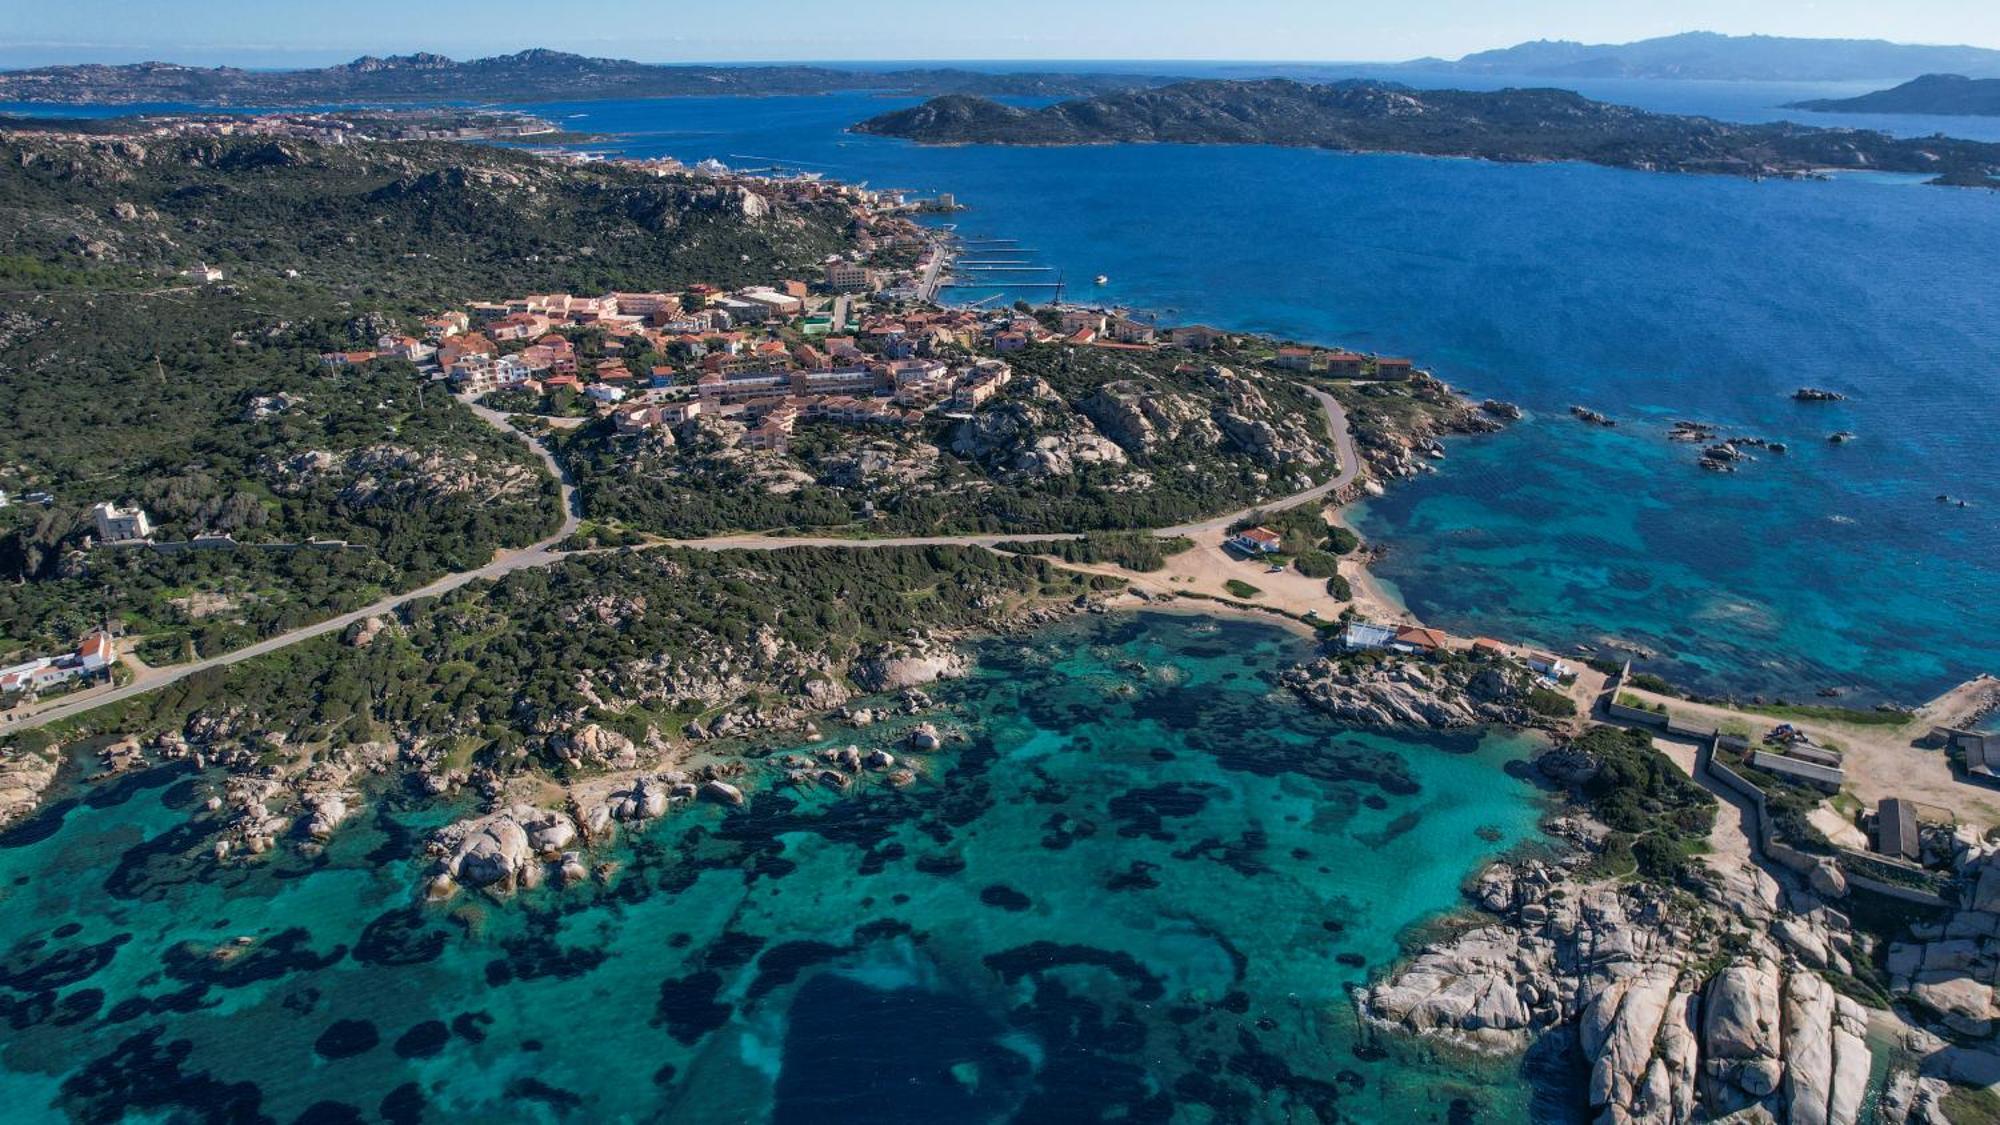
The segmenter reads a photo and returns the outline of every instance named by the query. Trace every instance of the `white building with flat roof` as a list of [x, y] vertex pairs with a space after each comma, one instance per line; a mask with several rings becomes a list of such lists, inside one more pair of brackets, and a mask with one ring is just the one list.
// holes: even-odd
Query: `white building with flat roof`
[[122, 508], [111, 502], [101, 502], [93, 507], [92, 514], [100, 541], [106, 543], [117, 543], [144, 540], [150, 536], [152, 528], [145, 512], [140, 507]]

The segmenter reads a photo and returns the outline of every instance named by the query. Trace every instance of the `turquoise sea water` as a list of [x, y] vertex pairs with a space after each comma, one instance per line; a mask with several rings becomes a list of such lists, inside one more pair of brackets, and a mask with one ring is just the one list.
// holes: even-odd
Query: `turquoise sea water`
[[[776, 160], [875, 185], [952, 192], [975, 208], [958, 218], [968, 232], [1017, 238], [1072, 281], [1070, 293], [1196, 321], [1414, 356], [1463, 388], [1522, 402], [1534, 416], [1504, 436], [1454, 445], [1442, 472], [1359, 510], [1361, 529], [1393, 550], [1380, 571], [1419, 614], [1444, 627], [1571, 645], [1618, 637], [1659, 654], [1651, 665], [1704, 691], [1801, 695], [1836, 686], [1855, 699], [1920, 700], [2000, 661], [2000, 477], [1988, 469], [2000, 423], [2000, 318], [1994, 315], [1991, 268], [2000, 258], [2000, 193], [1936, 189], [1891, 176], [1794, 183], [1249, 147], [925, 148], [842, 133], [845, 125], [905, 101], [855, 97], [666, 100], [529, 107], [612, 137], [603, 150], [757, 166]], [[1759, 84], [1628, 82], [1584, 91], [1664, 109], [1754, 120], [1784, 115], [1775, 105], [1815, 90]], [[1698, 469], [1693, 448], [1664, 440], [1677, 418], [1788, 444], [1726, 477]], [[1565, 413], [1576, 402], [1619, 418], [1615, 432], [1582, 426]], [[1837, 388], [1849, 401], [1807, 406], [1788, 397], [1801, 384]], [[1860, 436], [1837, 448], [1825, 439], [1840, 429]], [[1991, 123], [1959, 120], [1948, 127], [1976, 133]]]
[[[1451, 1067], [1384, 1053], [1357, 1033], [1344, 989], [1394, 957], [1402, 928], [1456, 903], [1460, 881], [1488, 857], [1533, 837], [1544, 799], [1505, 767], [1533, 749], [1523, 738], [1395, 739], [1346, 731], [1305, 710], [1272, 682], [1305, 643], [1265, 625], [1149, 614], [1088, 619], [983, 646], [977, 674], [938, 693], [967, 739], [929, 762], [929, 777], [903, 793], [873, 784], [844, 796], [764, 788], [743, 811], [691, 808], [623, 841], [607, 858], [620, 865], [608, 885], [418, 906], [420, 839], [447, 815], [379, 792], [324, 856], [214, 866], [198, 807], [212, 779], [165, 769], [87, 790], [0, 839], [0, 1093], [8, 1120], [396, 1121], [449, 1119], [918, 1122], [1020, 1119], [1333, 1120], [1511, 1120], [1566, 1113], [1570, 1076], [1558, 1062]], [[894, 726], [857, 732], [866, 744], [892, 744]]]

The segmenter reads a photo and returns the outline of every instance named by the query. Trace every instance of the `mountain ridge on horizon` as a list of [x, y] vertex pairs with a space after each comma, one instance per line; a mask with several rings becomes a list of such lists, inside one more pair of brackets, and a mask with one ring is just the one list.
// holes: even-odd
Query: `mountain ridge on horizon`
[[1540, 39], [1468, 54], [1455, 60], [1428, 58], [1400, 64], [1413, 69], [1552, 78], [1659, 78], [1766, 81], [1832, 81], [1905, 80], [1925, 74], [1947, 72], [1979, 77], [2000, 77], [2000, 50], [1964, 45], [1907, 44], [1881, 39], [1809, 38], [1691, 31], [1617, 44], [1590, 44], [1572, 40]]
[[[329, 66], [281, 69], [195, 65], [153, 60], [130, 63], [80, 63], [0, 70], [0, 100], [62, 104], [172, 102], [218, 105], [283, 105], [437, 99], [591, 100], [618, 97], [801, 94], [854, 90], [927, 96], [960, 93], [988, 96], [1074, 96], [1159, 87], [1194, 73], [1041, 69], [1028, 60], [969, 60], [931, 65], [893, 62], [893, 70], [860, 62], [647, 63], [532, 46], [512, 53], [460, 60], [432, 51], [380, 55], [371, 53]], [[1900, 81], [1941, 73], [2000, 78], [2000, 50], [1969, 46], [1905, 44], [1884, 40], [1817, 39], [1695, 31], [1619, 44], [1540, 39], [1448, 59], [1428, 57], [1400, 62], [1335, 62], [1316, 64], [1394, 71], [1511, 76], [1544, 80], [1630, 78], [1772, 81]], [[1261, 63], [1245, 60], [1157, 60], [1163, 68], [1179, 65], [1299, 66], [1303, 61]], [[1080, 60], [1040, 60], [1042, 68], [1089, 64]], [[1101, 65], [1131, 66], [1151, 60], [1096, 60]]]

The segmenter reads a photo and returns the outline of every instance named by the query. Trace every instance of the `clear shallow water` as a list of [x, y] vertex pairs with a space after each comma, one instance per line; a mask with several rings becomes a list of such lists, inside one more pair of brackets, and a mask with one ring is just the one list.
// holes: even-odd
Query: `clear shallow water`
[[[1306, 1107], [1360, 1121], [1442, 1120], [1456, 1102], [1482, 1120], [1563, 1119], [1574, 1087], [1558, 1060], [1476, 1070], [1375, 1053], [1357, 1037], [1344, 989], [1393, 957], [1404, 928], [1457, 903], [1459, 882], [1490, 856], [1533, 837], [1543, 798], [1504, 768], [1532, 748], [1518, 737], [1433, 741], [1354, 734], [1309, 713], [1270, 683], [1304, 643], [1265, 625], [1152, 615], [1088, 620], [985, 646], [976, 676], [942, 692], [971, 739], [935, 760], [935, 778], [906, 793], [870, 788], [847, 798], [764, 791], [743, 812], [691, 809], [621, 843], [610, 887], [529, 892], [506, 904], [412, 905], [422, 834], [445, 817], [378, 794], [323, 857], [217, 868], [202, 860], [207, 830], [188, 826], [207, 780], [163, 770], [95, 790], [0, 839], [0, 991], [12, 1029], [0, 1041], [0, 1088], [9, 1121], [134, 1118], [233, 1120], [411, 1120], [415, 1110], [509, 1120], [866, 1121], [1060, 1120], [1120, 1107], [1145, 1119], [1301, 1120]], [[239, 934], [257, 942], [217, 960]]]
[[[842, 133], [849, 123], [908, 101], [841, 95], [833, 98], [677, 100], [531, 107], [617, 137], [608, 151], [752, 164], [782, 158], [836, 177], [956, 195], [976, 208], [960, 217], [967, 231], [1018, 238], [1072, 280], [1109, 274], [1107, 287], [1073, 286], [1070, 293], [1232, 327], [1416, 356], [1458, 386], [1523, 402], [1536, 416], [1504, 436], [1456, 445], [1444, 471], [1360, 510], [1361, 529], [1395, 549], [1380, 571], [1424, 618], [1460, 631], [1504, 633], [1566, 647], [1615, 635], [1659, 653], [1655, 667], [1706, 691], [1797, 695], [1836, 685], [1859, 699], [1919, 700], [2000, 661], [2000, 477], [1986, 469], [2000, 425], [2000, 321], [1992, 307], [1991, 262], [2000, 261], [2000, 194], [1931, 188], [1895, 178], [1848, 176], [1831, 183], [1790, 183], [1248, 147], [924, 148]], [[1627, 82], [1585, 91], [1662, 109], [1766, 120], [1779, 102], [1829, 90], [1725, 83]], [[1668, 424], [1684, 417], [1787, 443], [1791, 450], [1721, 477], [1696, 468], [1694, 449], [1665, 441]], [[1849, 402], [1805, 407], [1788, 398], [1803, 383], [1846, 391]], [[1577, 402], [1622, 419], [1617, 432], [1582, 427], [1564, 412]], [[1824, 441], [1836, 429], [1861, 435], [1838, 449]]]

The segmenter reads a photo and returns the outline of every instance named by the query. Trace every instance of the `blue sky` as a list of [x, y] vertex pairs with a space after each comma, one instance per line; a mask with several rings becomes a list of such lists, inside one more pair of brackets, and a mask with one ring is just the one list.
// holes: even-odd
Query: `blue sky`
[[1462, 53], [1541, 37], [1613, 42], [1690, 30], [1858, 38], [2000, 47], [2000, 4], [1990, 0], [1351, 0], [766, 0], [711, 5], [680, 0], [145, 0], [10, 0], [0, 4], [0, 65], [155, 59], [205, 64], [318, 65], [359, 55], [429, 50], [464, 58], [539, 46], [648, 61], [928, 59], [1192, 59], [1391, 60]]

